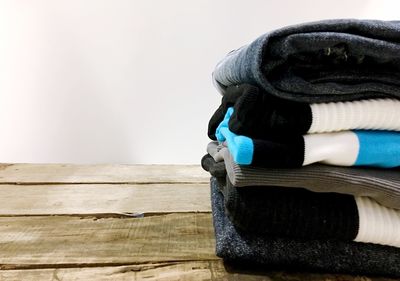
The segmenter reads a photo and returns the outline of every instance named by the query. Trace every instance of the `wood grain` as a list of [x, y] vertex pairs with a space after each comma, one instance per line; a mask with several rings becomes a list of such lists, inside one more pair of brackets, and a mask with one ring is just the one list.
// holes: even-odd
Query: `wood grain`
[[211, 214], [168, 214], [170, 215], [155, 216], [140, 218], [114, 218], [94, 219], [58, 216], [52, 217], [0, 217], [0, 267], [4, 269], [42, 267], [69, 267], [73, 265], [88, 266], [127, 265], [132, 264], [183, 261], [195, 261], [214, 260], [219, 259], [214, 255], [215, 245]]
[[61, 185], [24, 185], [20, 186], [10, 185], [0, 185], [0, 216], [23, 215], [85, 215], [85, 214], [101, 216], [102, 215], [116, 214], [138, 216], [146, 214], [181, 212], [210, 212], [210, 189], [208, 184], [162, 184], [142, 185], [120, 184], [92, 184], [88, 185], [74, 184], [65, 184]]
[[[167, 280], [212, 280], [216, 273], [218, 274], [218, 277], [222, 277], [221, 270], [216, 272], [216, 268], [221, 262], [215, 261], [216, 266], [210, 266], [210, 262], [193, 261], [195, 262], [177, 262], [153, 264], [136, 265], [130, 266], [105, 267], [87, 268], [65, 268], [47, 269], [25, 270], [9, 270], [0, 272], [0, 280], [17, 281], [22, 280], [40, 281], [45, 280], [98, 280], [96, 281], [113, 280], [125, 281], [132, 280]], [[229, 275], [225, 271], [224, 276]]]
[[123, 281], [133, 280], [164, 281], [220, 280], [235, 281], [259, 281], [263, 280], [268, 281], [300, 281], [304, 280], [311, 281], [388, 281], [396, 279], [345, 275], [321, 274], [297, 273], [271, 272], [236, 272], [226, 268], [221, 260], [215, 261], [197, 261], [143, 264], [127, 266], [104, 267], [84, 268], [59, 268], [45, 269], [23, 270], [10, 270], [0, 271], [0, 280], [16, 281], [23, 280], [39, 281], [46, 280], [72, 281], [81, 280], [89, 280], [104, 281], [108, 280]]
[[0, 164], [0, 184], [38, 184], [47, 183], [51, 184], [70, 183], [129, 183], [133, 184], [162, 183], [209, 183], [209, 174], [204, 171], [199, 165], [84, 165], [62, 164]]
[[298, 281], [302, 280], [347, 281], [384, 281], [396, 279], [370, 278], [359, 276], [256, 271], [243, 271], [225, 264], [214, 254], [215, 248], [214, 231], [210, 212], [209, 175], [198, 166], [136, 165], [126, 165], [2, 164], [0, 170], [0, 280], [132, 280], [255, 280]]

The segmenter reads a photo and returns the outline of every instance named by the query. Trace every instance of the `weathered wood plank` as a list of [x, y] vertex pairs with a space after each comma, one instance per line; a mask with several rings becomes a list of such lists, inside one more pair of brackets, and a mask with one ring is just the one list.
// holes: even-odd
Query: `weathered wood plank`
[[99, 281], [110, 280], [146, 280], [150, 281], [157, 280], [184, 280], [211, 280], [212, 273], [208, 262], [180, 262], [174, 263], [148, 265], [134, 266], [112, 267], [88, 268], [76, 268], [66, 269], [62, 268], [54, 269], [22, 270], [12, 270], [0, 271], [0, 280], [8, 280], [12, 281], [27, 280], [37, 281], [48, 280], [95, 280]]
[[93, 184], [89, 185], [73, 184], [65, 184], [63, 185], [24, 185], [20, 186], [10, 185], [0, 185], [0, 216], [9, 215], [56, 215], [113, 214], [119, 214], [134, 215], [157, 213], [188, 212], [211, 212], [209, 184], [162, 184], [142, 185], [120, 184]]
[[[12, 270], [0, 271], [0, 280], [18, 281], [23, 280], [39, 281], [48, 280], [94, 280], [98, 281], [113, 280], [119, 281], [126, 280], [172, 280], [212, 280], [215, 273], [215, 267], [223, 268], [220, 261], [215, 261], [216, 266], [210, 266], [210, 262], [206, 262], [202, 261], [198, 262], [176, 262], [156, 264], [148, 264], [127, 266], [113, 267], [77, 268], [38, 269], [34, 270]], [[230, 275], [227, 273], [217, 272], [218, 277]]]
[[133, 184], [154, 183], [207, 183], [209, 180], [209, 174], [202, 170], [199, 165], [84, 165], [62, 164], [0, 164], [0, 184], [15, 184], [56, 183], [129, 183]]
[[0, 271], [0, 280], [16, 281], [23, 280], [37, 281], [50, 280], [70, 281], [77, 280], [93, 280], [100, 281], [113, 280], [117, 281], [140, 280], [146, 280], [150, 281], [161, 280], [169, 281], [180, 280], [184, 281], [199, 280], [225, 280], [258, 281], [262, 280], [271, 281], [300, 281], [304, 280], [313, 281], [388, 281], [396, 279], [373, 277], [342, 275], [322, 274], [296, 273], [268, 272], [253, 272], [249, 273], [230, 271], [225, 270], [222, 260], [214, 261], [200, 261], [178, 262], [151, 264], [145, 264], [126, 266], [83, 268], [61, 268], [45, 269], [23, 270], [10, 270]]
[[[214, 254], [215, 243], [211, 218], [211, 214], [179, 214], [175, 212], [210, 212], [209, 198], [208, 175], [197, 166], [98, 165], [94, 166], [72, 165], [40, 165], [18, 164], [16, 165], [1, 165], [0, 170], [0, 217], [0, 254], [0, 280], [219, 280], [277, 280], [282, 281], [315, 280], [347, 281], [388, 280], [392, 279], [357, 277], [342, 275], [329, 275], [263, 272], [240, 272], [230, 268], [226, 269], [220, 260]], [[173, 214], [140, 218], [89, 218], [84, 215], [111, 214], [171, 213]], [[48, 214], [69, 215], [79, 215], [85, 218], [69, 216], [31, 216]]]
[[214, 254], [215, 244], [211, 214], [168, 214], [170, 215], [155, 216], [140, 218], [113, 218], [93, 219], [63, 216], [47, 217], [0, 217], [0, 268], [17, 269], [38, 265], [42, 267], [79, 265], [83, 266], [98, 265], [125, 265], [152, 262], [217, 260]]

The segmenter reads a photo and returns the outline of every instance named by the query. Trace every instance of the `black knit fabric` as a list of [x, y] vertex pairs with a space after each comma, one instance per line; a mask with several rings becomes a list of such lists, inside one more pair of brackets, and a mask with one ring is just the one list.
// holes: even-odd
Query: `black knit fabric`
[[233, 186], [228, 177], [220, 177], [225, 171], [224, 162], [217, 162], [209, 155], [205, 155], [202, 159], [202, 167], [218, 180], [220, 190], [224, 195], [224, 202], [227, 215], [236, 227], [240, 229], [273, 236], [315, 239], [335, 239], [353, 241], [357, 235], [359, 227], [358, 211], [354, 196], [336, 193], [313, 192], [302, 188], [279, 187], [269, 186], [255, 186], [237, 187]]
[[240, 263], [245, 263], [263, 266], [263, 268], [292, 270], [311, 271], [335, 273], [350, 273], [362, 275], [370, 274], [375, 275], [400, 277], [400, 249], [393, 247], [367, 243], [349, 242], [334, 240], [319, 240], [303, 239], [273, 238], [247, 231], [237, 230], [225, 215], [224, 210], [223, 196], [220, 192], [216, 178], [211, 178], [211, 197], [213, 218], [216, 240], [216, 254], [225, 260]]
[[253, 139], [254, 150], [251, 165], [261, 167], [285, 168], [289, 168], [302, 167], [304, 160], [304, 155], [305, 149], [304, 138], [300, 135], [295, 135], [289, 138], [281, 137], [269, 137], [269, 139]]
[[255, 86], [247, 84], [240, 84], [242, 85], [228, 87], [220, 105], [211, 118], [208, 127], [208, 135], [211, 139], [216, 140], [215, 133], [218, 126], [223, 119], [229, 107], [234, 107], [234, 111], [229, 123], [230, 130], [240, 135], [245, 135], [254, 138], [264, 138], [276, 135], [288, 136], [293, 135], [301, 135], [307, 132], [311, 125], [312, 121], [312, 115], [310, 105], [304, 103], [294, 102], [277, 98], [267, 94]]
[[234, 111], [229, 122], [229, 127], [232, 132], [241, 135], [245, 135], [254, 138], [267, 138], [274, 135], [302, 135], [308, 131], [312, 123], [312, 114], [310, 105], [304, 103], [294, 102], [277, 98], [267, 94], [255, 86], [245, 84], [241, 85], [242, 93], [234, 105]]
[[218, 126], [223, 119], [225, 115], [228, 108], [233, 106], [237, 100], [242, 94], [246, 87], [245, 85], [243, 86], [232, 86], [228, 87], [225, 94], [222, 99], [221, 104], [210, 119], [208, 127], [208, 135], [210, 139], [216, 140], [215, 133]]
[[215, 162], [215, 160], [208, 154], [207, 154], [203, 156], [201, 160], [201, 165], [204, 170], [208, 172], [212, 175], [218, 178], [225, 178], [227, 174], [226, 171], [224, 162]]
[[227, 215], [235, 226], [240, 229], [257, 233], [278, 237], [288, 237], [310, 239], [334, 239], [351, 241], [355, 239], [357, 235], [359, 227], [359, 221], [357, 205], [353, 196], [335, 193], [318, 193], [299, 188], [292, 188], [265, 186], [234, 187], [227, 178], [226, 183], [222, 191], [224, 195], [224, 201]]
[[207, 154], [203, 156], [201, 160], [201, 165], [203, 169], [211, 174], [211, 176], [218, 178], [221, 177], [225, 177], [227, 172], [226, 171], [225, 164], [222, 160], [222, 162], [215, 162], [214, 158], [209, 154]]

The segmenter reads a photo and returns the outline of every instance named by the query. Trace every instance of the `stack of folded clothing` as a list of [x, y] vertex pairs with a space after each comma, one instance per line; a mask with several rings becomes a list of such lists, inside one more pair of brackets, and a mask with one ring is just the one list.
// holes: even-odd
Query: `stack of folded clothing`
[[328, 272], [400, 276], [400, 140], [400, 22], [361, 20], [330, 20], [287, 27], [263, 35], [250, 44], [228, 54], [217, 66], [213, 74], [214, 83], [223, 96], [221, 105], [210, 119], [208, 135], [212, 140], [202, 161], [203, 168], [211, 173], [211, 194], [217, 255], [228, 261], [260, 265], [273, 269], [296, 269]]

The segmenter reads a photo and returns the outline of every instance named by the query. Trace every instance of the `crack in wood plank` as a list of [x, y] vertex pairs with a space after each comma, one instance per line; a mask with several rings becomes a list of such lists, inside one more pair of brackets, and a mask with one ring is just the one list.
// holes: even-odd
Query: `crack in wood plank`
[[113, 185], [150, 185], [148, 186], [155, 185], [169, 185], [173, 186], [177, 185], [198, 184], [209, 184], [209, 180], [202, 181], [181, 181], [177, 182], [159, 181], [153, 181], [149, 182], [143, 181], [137, 181], [115, 182], [94, 182], [96, 181], [90, 182], [54, 182], [50, 181], [46, 182], [31, 182], [27, 181], [21, 182], [0, 182], [0, 186], [3, 185], [29, 186], [48, 185], [72, 185], [70, 184], [79, 185], [98, 185], [102, 184]]
[[0, 270], [19, 270], [42, 269], [49, 269], [72, 268], [83, 268], [106, 267], [110, 267], [131, 266], [127, 271], [133, 271], [130, 269], [135, 268], [134, 271], [138, 271], [145, 270], [149, 268], [153, 268], [164, 267], [179, 264], [195, 262], [199, 262], [216, 261], [221, 259], [216, 257], [212, 259], [192, 260], [165, 260], [161, 262], [128, 262], [120, 263], [116, 262], [98, 263], [62, 263], [40, 264], [0, 264]]
[[92, 213], [78, 214], [80, 213], [72, 214], [0, 214], [0, 218], [19, 217], [75, 217], [89, 219], [93, 219], [98, 220], [96, 219], [118, 218], [122, 219], [127, 218], [131, 219], [134, 218], [144, 218], [157, 216], [161, 216], [175, 214], [211, 214], [211, 211], [183, 211], [181, 212], [152, 212], [136, 214], [126, 213]]

